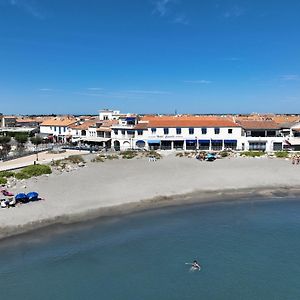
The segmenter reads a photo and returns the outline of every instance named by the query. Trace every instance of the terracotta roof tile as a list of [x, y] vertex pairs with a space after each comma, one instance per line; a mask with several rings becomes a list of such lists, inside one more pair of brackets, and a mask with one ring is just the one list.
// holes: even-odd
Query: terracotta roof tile
[[42, 122], [41, 126], [67, 126], [75, 123], [76, 121], [76, 119], [74, 118], [67, 118], [69, 117], [63, 118], [56, 117], [54, 118], [48, 119]]
[[277, 123], [272, 120], [266, 120], [268, 121], [262, 120], [244, 120], [238, 122], [241, 126], [242, 128], [247, 129], [280, 129], [280, 127]]
[[[241, 126], [237, 124], [231, 118], [227, 117], [205, 116], [173, 116], [151, 117], [147, 116], [140, 119], [143, 121], [148, 121], [147, 127], [169, 128], [180, 127], [237, 127]], [[142, 122], [137, 125], [143, 127]]]

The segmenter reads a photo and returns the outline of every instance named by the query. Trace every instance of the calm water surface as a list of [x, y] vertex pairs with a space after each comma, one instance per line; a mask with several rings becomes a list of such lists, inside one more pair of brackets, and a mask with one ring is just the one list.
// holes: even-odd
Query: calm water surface
[[[35, 238], [29, 236], [24, 240], [10, 245], [0, 246], [0, 299], [65, 299], [114, 299], [129, 300], [206, 299], [250, 300], [257, 299], [300, 299], [300, 200], [286, 200], [279, 201], [223, 203], [174, 208], [137, 214], [95, 223], [83, 228], [63, 233], [43, 239], [40, 232]], [[203, 267], [200, 272], [189, 272], [189, 267], [184, 263], [192, 260], [198, 258]]]

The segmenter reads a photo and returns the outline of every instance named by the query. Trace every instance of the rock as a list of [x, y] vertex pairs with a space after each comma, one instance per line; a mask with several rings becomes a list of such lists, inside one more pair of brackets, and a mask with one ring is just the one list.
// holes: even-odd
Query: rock
[[84, 167], [86, 165], [82, 162], [81, 162], [79, 163], [78, 164], [79, 167]]
[[25, 189], [28, 187], [25, 185], [23, 185], [22, 188]]

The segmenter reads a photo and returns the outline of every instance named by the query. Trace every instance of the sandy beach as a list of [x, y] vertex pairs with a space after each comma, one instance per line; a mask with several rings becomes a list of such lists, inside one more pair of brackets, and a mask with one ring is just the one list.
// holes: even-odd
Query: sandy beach
[[15, 193], [22, 192], [37, 191], [44, 200], [30, 203], [13, 208], [0, 210], [0, 238], [6, 237], [53, 224], [75, 222], [100, 216], [106, 216], [125, 213], [135, 210], [150, 207], [166, 206], [174, 204], [183, 204], [198, 201], [204, 201], [231, 200], [235, 198], [258, 196], [265, 197], [277, 197], [297, 195], [300, 190], [300, 166], [292, 165], [290, 160], [271, 158], [229, 158], [219, 159], [214, 162], [203, 162], [190, 158], [177, 158], [173, 153], [155, 162], [149, 162], [147, 158], [133, 159], [108, 160], [103, 163], [95, 163], [89, 162], [93, 156], [89, 155], [83, 156], [87, 162], [85, 167], [75, 169], [70, 172], [54, 173], [48, 176], [43, 176], [20, 182], [9, 190]]

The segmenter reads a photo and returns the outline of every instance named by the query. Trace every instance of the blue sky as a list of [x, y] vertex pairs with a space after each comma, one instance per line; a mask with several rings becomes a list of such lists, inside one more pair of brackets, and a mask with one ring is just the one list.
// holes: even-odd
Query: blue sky
[[105, 108], [120, 109], [124, 112], [172, 113], [176, 110], [180, 113], [227, 113], [274, 112], [299, 113], [300, 95], [300, 0], [251, 0], [84, 0], [0, 0], [0, 112], [7, 114], [60, 113], [85, 113], [96, 114], [98, 109]]

